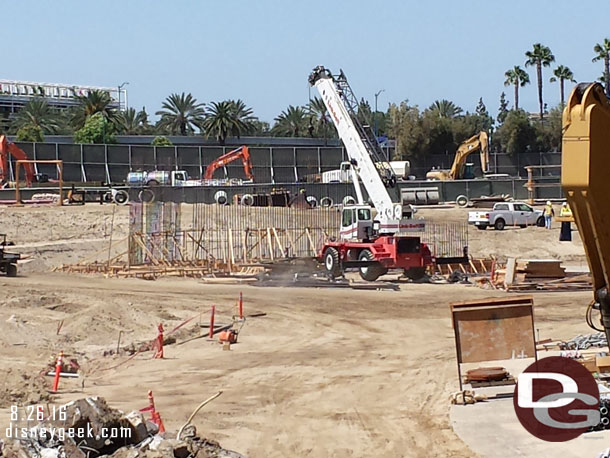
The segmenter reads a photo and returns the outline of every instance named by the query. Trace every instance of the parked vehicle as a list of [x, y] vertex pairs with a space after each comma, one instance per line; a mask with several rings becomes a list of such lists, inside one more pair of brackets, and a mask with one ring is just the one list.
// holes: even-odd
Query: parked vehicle
[[[351, 172], [351, 162], [345, 161], [340, 163], [340, 168], [338, 169], [323, 172], [321, 182], [324, 183], [351, 183], [352, 179]], [[400, 180], [405, 181], [409, 179], [410, 169], [410, 161], [389, 161], [388, 163], [397, 179]]]
[[130, 172], [127, 177], [127, 186], [157, 186], [161, 185], [178, 186], [200, 186], [202, 182], [199, 180], [194, 180], [190, 179], [187, 172], [183, 170], [178, 170], [174, 171], [153, 171], [149, 172], [143, 171]]
[[518, 226], [522, 228], [533, 225], [544, 227], [544, 220], [543, 211], [535, 209], [523, 202], [497, 202], [491, 211], [473, 211], [469, 212], [468, 223], [474, 225], [479, 229], [484, 230], [491, 226], [498, 230], [502, 230], [507, 226]]

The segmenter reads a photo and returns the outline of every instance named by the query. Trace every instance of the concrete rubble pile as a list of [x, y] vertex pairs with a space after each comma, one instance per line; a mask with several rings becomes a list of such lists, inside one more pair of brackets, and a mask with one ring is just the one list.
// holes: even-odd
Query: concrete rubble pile
[[98, 457], [127, 458], [244, 458], [243, 455], [221, 448], [217, 442], [198, 437], [195, 427], [191, 425], [185, 428], [179, 441], [172, 433], [159, 433], [158, 425], [147, 420], [141, 412], [134, 411], [126, 415], [120, 411], [109, 407], [104, 399], [99, 397], [90, 397], [71, 402], [46, 414], [49, 419], [31, 427], [25, 423], [12, 425], [13, 431], [10, 439], [0, 443], [0, 457], [13, 458], [81, 458]]

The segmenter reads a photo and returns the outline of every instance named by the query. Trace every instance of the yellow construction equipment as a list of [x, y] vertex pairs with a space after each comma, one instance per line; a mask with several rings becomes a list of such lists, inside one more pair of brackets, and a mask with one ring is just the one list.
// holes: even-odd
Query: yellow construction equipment
[[578, 228], [586, 253], [593, 280], [594, 300], [590, 305], [587, 314], [587, 321], [591, 326], [595, 327], [591, 317], [592, 310], [599, 309], [601, 313], [601, 321], [608, 340], [610, 341], [610, 297], [607, 292], [610, 279], [610, 106], [610, 101], [604, 93], [603, 87], [597, 83], [581, 83], [572, 92], [563, 113], [562, 166], [561, 180], [563, 188]]
[[482, 131], [471, 137], [460, 144], [457, 150], [452, 166], [450, 170], [432, 170], [427, 173], [426, 178], [430, 180], [453, 180], [463, 178], [467, 157], [478, 150], [480, 150], [481, 168], [483, 173], [487, 173], [489, 168], [489, 138], [487, 132]]

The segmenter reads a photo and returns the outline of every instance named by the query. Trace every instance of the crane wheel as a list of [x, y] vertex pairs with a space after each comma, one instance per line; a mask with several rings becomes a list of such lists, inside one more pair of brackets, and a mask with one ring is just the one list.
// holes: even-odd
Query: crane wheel
[[307, 196], [307, 198], [306, 199], [309, 204], [311, 208], [315, 208], [318, 206], [318, 202], [315, 196]]
[[348, 195], [349, 196], [345, 196], [342, 202], [344, 206], [355, 205], [356, 203], [356, 201], [352, 196]]
[[340, 263], [339, 253], [337, 249], [332, 247], [330, 247], [325, 250], [324, 255], [324, 265], [327, 272], [334, 278], [341, 276], [342, 273]]
[[332, 206], [334, 202], [333, 201], [330, 197], [322, 197], [320, 201], [320, 206], [323, 207], [330, 207]]
[[114, 194], [113, 199], [116, 204], [120, 205], [124, 205], [129, 202], [129, 197], [128, 193], [124, 190], [119, 190]]
[[252, 206], [254, 203], [254, 197], [250, 194], [246, 194], [242, 196], [240, 201], [241, 205], [248, 206]]
[[426, 272], [426, 268], [424, 267], [412, 267], [404, 270], [404, 275], [408, 278], [415, 281], [420, 280], [425, 277]]
[[214, 196], [214, 200], [217, 204], [222, 205], [227, 205], [228, 203], [228, 197], [226, 192], [222, 190], [216, 192]]
[[[367, 281], [374, 281], [378, 279], [381, 275], [387, 274], [387, 269], [377, 262], [366, 267], [360, 267], [359, 270], [361, 278]], [[358, 259], [361, 261], [374, 261], [374, 256], [370, 250], [365, 249], [360, 252]]]
[[150, 203], [154, 202], [155, 198], [155, 196], [154, 192], [150, 189], [143, 189], [138, 193], [138, 197], [141, 202], [146, 203]]
[[8, 277], [16, 277], [17, 275], [17, 265], [15, 264], [10, 264], [7, 266], [7, 270], [6, 272]]

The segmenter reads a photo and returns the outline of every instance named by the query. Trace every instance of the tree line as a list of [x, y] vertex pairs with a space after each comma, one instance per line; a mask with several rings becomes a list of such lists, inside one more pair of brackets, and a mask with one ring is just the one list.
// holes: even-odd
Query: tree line
[[[172, 94], [165, 99], [160, 110], [156, 112], [159, 120], [151, 124], [146, 109], [118, 111], [108, 92], [93, 90], [87, 94], [77, 96], [77, 105], [63, 111], [50, 106], [43, 96], [35, 97], [26, 104], [3, 130], [16, 136], [19, 141], [44, 141], [44, 135], [60, 134], [73, 135], [76, 143], [114, 143], [116, 135], [155, 135], [155, 145], [169, 145], [168, 135], [202, 135], [223, 145], [228, 137], [255, 136], [286, 136], [293, 137], [336, 138], [336, 132], [321, 98], [315, 97], [305, 106], [289, 106], [274, 119], [273, 125], [260, 120], [242, 100], [228, 100], [201, 104], [191, 93]], [[474, 113], [469, 113], [449, 100], [438, 100], [424, 110], [407, 102], [390, 103], [386, 111], [372, 111], [368, 101], [361, 99], [357, 113], [362, 123], [376, 127], [379, 136], [386, 136], [396, 141], [397, 158], [415, 158], [434, 153], [453, 153], [461, 142], [482, 130], [492, 132], [492, 149], [513, 154], [520, 152], [559, 150], [561, 146], [561, 114], [565, 101], [565, 83], [576, 81], [573, 73], [566, 65], [557, 65], [548, 82], [559, 84], [560, 104], [549, 110], [543, 99], [544, 70], [556, 61], [549, 47], [536, 43], [525, 55], [524, 68], [517, 64], [506, 71], [504, 85], [513, 87], [514, 97], [511, 108], [504, 91], [501, 96], [497, 115], [493, 118], [480, 98]], [[531, 82], [526, 68], [533, 68], [537, 82], [539, 113], [536, 119], [519, 107], [519, 90]], [[599, 80], [605, 87], [606, 92], [610, 97], [610, 38], [594, 46], [593, 62], [603, 61], [603, 73]]]

